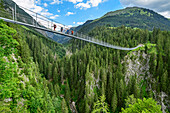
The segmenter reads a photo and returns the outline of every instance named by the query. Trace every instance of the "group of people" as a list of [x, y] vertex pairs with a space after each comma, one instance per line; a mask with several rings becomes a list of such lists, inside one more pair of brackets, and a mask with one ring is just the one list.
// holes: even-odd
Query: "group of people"
[[[72, 36], [74, 33], [74, 31], [69, 29], [70, 28], [65, 28], [65, 30], [63, 26], [59, 26], [60, 28], [60, 32], [66, 31], [65, 32], [67, 33], [65, 34], [70, 34], [70, 32]], [[54, 32], [57, 27], [55, 23], [54, 26], [53, 25], [54, 28]]]

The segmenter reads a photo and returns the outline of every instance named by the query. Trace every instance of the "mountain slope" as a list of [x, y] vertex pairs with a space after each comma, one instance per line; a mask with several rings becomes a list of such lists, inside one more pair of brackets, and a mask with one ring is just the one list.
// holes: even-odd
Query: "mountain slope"
[[[62, 112], [62, 102], [60, 101], [64, 100], [58, 96], [60, 95], [57, 95], [58, 90], [55, 90], [55, 95], [50, 88], [51, 83], [42, 76], [44, 75], [40, 73], [40, 69], [38, 65], [39, 64], [35, 62], [34, 63], [31, 55], [32, 51], [29, 46], [26, 38], [25, 39], [21, 33], [22, 32], [16, 32], [21, 30], [21, 26], [19, 26], [13, 25], [20, 29], [16, 30], [10, 27], [4, 22], [0, 19], [0, 112], [3, 113], [15, 112], [19, 113], [20, 112], [25, 113], [46, 112]], [[44, 46], [43, 50], [47, 50], [48, 46], [43, 45], [42, 41], [44, 41], [43, 39], [39, 39], [42, 43], [38, 45], [40, 45]], [[38, 36], [31, 36], [38, 40]], [[32, 38], [32, 45], [34, 43]], [[48, 49], [48, 51], [53, 51], [50, 49]], [[57, 84], [53, 86], [56, 88]], [[38, 44], [36, 42], [37, 45], [33, 47], [35, 48]], [[24, 36], [28, 38], [30, 38], [32, 37], [30, 37]], [[50, 43], [47, 40], [46, 43]]]
[[95, 27], [97, 26], [101, 26], [105, 25], [107, 26], [116, 27], [124, 25], [128, 27], [136, 27], [138, 28], [152, 30], [154, 27], [159, 28], [162, 30], [170, 30], [170, 21], [166, 18], [159, 14], [151, 10], [143, 8], [135, 7], [130, 7], [120, 10], [109, 12], [100, 18], [92, 21], [93, 22], [87, 23], [89, 24], [84, 24], [82, 28], [78, 31], [81, 32], [88, 33], [90, 31]]

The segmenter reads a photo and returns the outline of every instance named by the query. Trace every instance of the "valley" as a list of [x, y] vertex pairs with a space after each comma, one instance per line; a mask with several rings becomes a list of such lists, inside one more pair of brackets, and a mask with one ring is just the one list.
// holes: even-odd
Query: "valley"
[[[0, 112], [5, 113], [13, 112], [32, 113], [97, 113], [101, 112], [105, 113], [109, 112], [114, 113], [122, 112], [123, 113], [154, 112], [161, 113], [170, 112], [170, 66], [169, 68], [170, 62], [170, 20], [149, 9], [134, 7], [129, 7], [121, 10], [112, 11], [97, 19], [88, 21], [84, 24], [77, 27], [70, 28], [74, 30], [74, 31], [85, 34], [98, 40], [106, 42], [112, 45], [130, 48], [140, 45], [142, 46], [138, 48], [130, 51], [113, 49], [76, 39], [66, 37], [33, 29], [28, 27], [7, 22], [0, 20]], [[12, 0], [7, 0], [4, 4], [8, 4]], [[1, 12], [0, 16], [4, 16]], [[27, 14], [25, 11], [23, 14]]]

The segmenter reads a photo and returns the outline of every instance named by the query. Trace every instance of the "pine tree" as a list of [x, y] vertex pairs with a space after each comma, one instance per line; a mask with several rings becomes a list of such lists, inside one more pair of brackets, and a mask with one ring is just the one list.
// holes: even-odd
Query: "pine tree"
[[64, 97], [61, 104], [62, 106], [62, 113], [68, 113], [69, 111], [65, 100]]
[[116, 90], [114, 90], [114, 93], [112, 97], [111, 104], [112, 111], [115, 112], [117, 107], [117, 101], [118, 101], [117, 97]]
[[50, 62], [48, 65], [48, 71], [47, 69], [48, 74], [47, 78], [50, 80], [52, 77], [52, 66]]
[[[101, 69], [100, 77], [102, 81], [104, 88], [105, 90], [106, 88], [107, 77], [105, 69]], [[101, 85], [102, 85], [102, 84], [101, 83]]]
[[158, 64], [157, 73], [161, 78], [161, 76], [163, 73], [163, 62], [162, 55], [163, 54], [159, 53], [158, 58]]
[[168, 74], [167, 70], [166, 70], [161, 77], [161, 88], [162, 86], [161, 90], [165, 92], [167, 91], [167, 86]]
[[90, 112], [90, 108], [89, 107], [87, 98], [85, 98], [85, 113], [89, 113]]
[[66, 79], [65, 94], [65, 99], [68, 104], [70, 103], [70, 89], [68, 81], [68, 79]]
[[108, 86], [106, 90], [107, 90], [107, 99], [110, 104], [111, 102], [114, 89], [113, 82], [112, 74], [113, 73], [109, 72], [109, 77]]
[[54, 87], [55, 96], [58, 97], [56, 96], [60, 96], [60, 88], [58, 84], [55, 84]]
[[121, 78], [119, 85], [119, 104], [122, 105], [123, 104], [124, 96], [124, 83], [122, 79]]
[[53, 77], [52, 77], [55, 84], [58, 83], [58, 78], [59, 78], [56, 67], [55, 67], [53, 71]]

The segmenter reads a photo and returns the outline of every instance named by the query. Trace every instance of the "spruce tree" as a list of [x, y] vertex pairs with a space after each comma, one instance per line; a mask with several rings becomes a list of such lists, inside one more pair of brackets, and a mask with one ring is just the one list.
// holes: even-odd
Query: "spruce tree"
[[65, 94], [65, 99], [68, 105], [69, 105], [70, 101], [70, 89], [68, 81], [68, 79], [66, 79]]
[[114, 90], [114, 93], [112, 97], [111, 104], [112, 111], [115, 112], [117, 107], [117, 101], [118, 101], [117, 97], [116, 90]]
[[52, 77], [55, 84], [58, 83], [59, 76], [58, 75], [56, 67], [55, 67], [53, 71], [53, 75], [52, 76], [54, 77]]
[[87, 98], [85, 98], [85, 113], [89, 113], [90, 112], [90, 108], [89, 107]]
[[165, 92], [167, 91], [167, 84], [168, 78], [168, 74], [167, 70], [166, 70], [161, 77], [161, 90]]
[[62, 106], [62, 113], [68, 113], [69, 111], [65, 100], [64, 97], [61, 104]]

